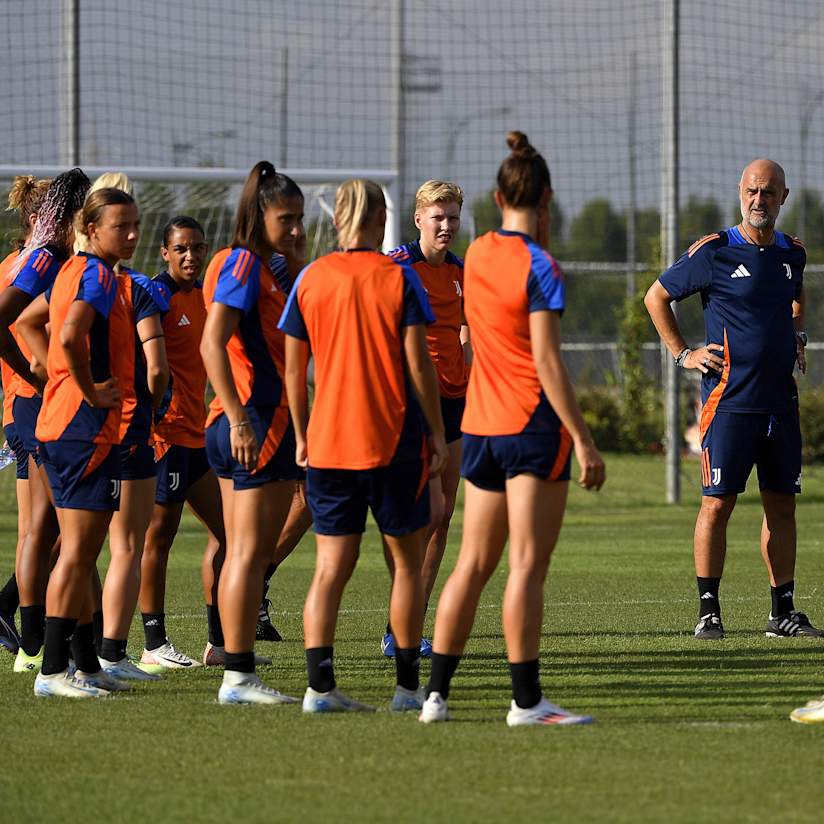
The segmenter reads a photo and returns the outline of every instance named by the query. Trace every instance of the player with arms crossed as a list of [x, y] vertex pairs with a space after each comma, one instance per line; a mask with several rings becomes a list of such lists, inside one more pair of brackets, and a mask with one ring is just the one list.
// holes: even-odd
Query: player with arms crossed
[[[420, 230], [420, 238], [389, 253], [393, 259], [415, 269], [427, 294], [436, 322], [427, 327], [427, 343], [430, 356], [437, 371], [441, 406], [449, 457], [441, 475], [430, 480], [431, 520], [425, 537], [427, 546], [422, 571], [426, 610], [447, 544], [449, 524], [454, 510], [460, 475], [461, 447], [461, 420], [465, 405], [468, 369], [463, 341], [468, 340], [468, 332], [463, 315], [463, 262], [448, 249], [459, 231], [463, 192], [457, 184], [430, 179], [422, 185], [416, 194], [415, 226]], [[394, 656], [394, 640], [388, 623], [381, 645], [382, 652], [389, 657]], [[431, 656], [431, 641], [422, 638], [421, 653], [425, 658]], [[394, 572], [390, 553], [385, 552], [390, 574]]]
[[[793, 603], [796, 550], [795, 495], [801, 491], [801, 440], [797, 390], [793, 377], [794, 365], [805, 368], [804, 302], [802, 280], [806, 257], [802, 243], [774, 228], [780, 209], [789, 194], [782, 167], [769, 159], [753, 160], [742, 172], [739, 189], [742, 220], [738, 225], [698, 240], [649, 288], [644, 302], [662, 340], [680, 367], [702, 371], [702, 410], [699, 423], [702, 443], [702, 501], [695, 526], [694, 551], [700, 610], [694, 637], [703, 641], [724, 638], [719, 593], [726, 552], [726, 529], [739, 493], [743, 492], [754, 463], [757, 467], [764, 515], [761, 533], [761, 552], [770, 576], [772, 603], [766, 630], [767, 637], [824, 636]], [[707, 344], [692, 351], [687, 345], [670, 305], [695, 293], [702, 295]]]
[[511, 726], [589, 723], [591, 717], [568, 712], [543, 697], [539, 676], [539, 653], [544, 583], [565, 510], [573, 445], [581, 468], [579, 484], [588, 489], [600, 489], [606, 470], [581, 414], [560, 351], [560, 317], [565, 305], [565, 287], [558, 265], [543, 247], [549, 244], [549, 205], [553, 194], [548, 166], [522, 132], [509, 132], [507, 142], [512, 152], [499, 168], [495, 198], [502, 212], [502, 228], [476, 239], [467, 252], [465, 271], [465, 311], [473, 336], [473, 363], [462, 426], [463, 440], [462, 474], [466, 481], [463, 537], [458, 561], [441, 594], [436, 617], [431, 676], [420, 720], [426, 723], [446, 721], [449, 688], [473, 624], [481, 592], [497, 566], [509, 536], [509, 574], [504, 596], [503, 624], [512, 681], [513, 698], [506, 722]]

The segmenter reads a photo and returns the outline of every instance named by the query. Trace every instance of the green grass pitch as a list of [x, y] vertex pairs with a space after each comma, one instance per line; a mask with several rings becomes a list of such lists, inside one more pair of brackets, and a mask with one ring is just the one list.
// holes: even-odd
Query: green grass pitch
[[[769, 588], [758, 550], [760, 515], [756, 491], [743, 496], [733, 517], [722, 597], [728, 636], [722, 643], [700, 644], [691, 639], [696, 610], [690, 538], [699, 494], [697, 464], [686, 464], [684, 505], [663, 506], [664, 465], [660, 457], [609, 457], [609, 481], [598, 495], [574, 489], [548, 584], [542, 647], [544, 688], [550, 698], [571, 709], [592, 712], [598, 723], [586, 728], [507, 729], [504, 719], [510, 696], [499, 614], [506, 567], [499, 568], [485, 593], [472, 639], [452, 686], [453, 723], [426, 728], [409, 716], [302, 717], [299, 707], [250, 708], [217, 706], [218, 670], [179, 673], [104, 702], [37, 701], [30, 676], [12, 674], [10, 656], [0, 655], [0, 755], [0, 822], [55, 821], [76, 817], [117, 822], [442, 821], [819, 821], [824, 803], [821, 774], [824, 729], [790, 724], [789, 710], [824, 691], [824, 645], [811, 641], [765, 639], [763, 632], [769, 608]], [[385, 620], [387, 576], [373, 528], [365, 536], [361, 559], [345, 597], [336, 646], [337, 681], [352, 696], [385, 707], [392, 693], [394, 668], [378, 651]], [[259, 647], [275, 661], [261, 673], [268, 683], [296, 696], [306, 687], [301, 638], [301, 608], [313, 567], [313, 539], [309, 535], [273, 580], [273, 619], [287, 641]], [[202, 653], [206, 632], [198, 575], [202, 537], [196, 524], [187, 517], [171, 558], [167, 625], [175, 645], [191, 654]], [[797, 605], [817, 623], [824, 622], [824, 470], [809, 469], [800, 503]], [[5, 576], [12, 563], [14, 541], [13, 472], [7, 469], [0, 479], [0, 575]], [[443, 577], [454, 563], [462, 523], [458, 510]], [[140, 654], [142, 633], [135, 622], [129, 651]]]

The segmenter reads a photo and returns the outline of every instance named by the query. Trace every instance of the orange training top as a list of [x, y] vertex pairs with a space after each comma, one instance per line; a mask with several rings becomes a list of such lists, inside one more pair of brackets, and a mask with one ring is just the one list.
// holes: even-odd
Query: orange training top
[[426, 294], [415, 271], [372, 249], [333, 252], [306, 266], [297, 279], [279, 325], [286, 334], [310, 342], [315, 364], [315, 396], [307, 434], [308, 460], [313, 468], [364, 470], [388, 465], [394, 460], [420, 457], [423, 444], [422, 418], [417, 401], [411, 401], [403, 360], [402, 327], [435, 321]]
[[416, 271], [427, 293], [436, 321], [427, 327], [427, 342], [430, 356], [437, 370], [440, 394], [448, 398], [460, 398], [465, 396], [468, 382], [469, 371], [460, 339], [460, 331], [463, 321], [463, 262], [449, 251], [443, 263], [436, 266], [428, 263], [421, 250], [419, 240], [397, 248], [388, 254], [396, 261], [409, 265]]
[[473, 361], [461, 431], [468, 434], [486, 436], [519, 434], [523, 432], [558, 431], [560, 423], [544, 395], [534, 363], [530, 339], [529, 316], [531, 312], [546, 310], [564, 312], [565, 290], [563, 276], [555, 260], [526, 234], [499, 230], [485, 234], [472, 243], [467, 252], [465, 263], [465, 310], [468, 323], [472, 329]]

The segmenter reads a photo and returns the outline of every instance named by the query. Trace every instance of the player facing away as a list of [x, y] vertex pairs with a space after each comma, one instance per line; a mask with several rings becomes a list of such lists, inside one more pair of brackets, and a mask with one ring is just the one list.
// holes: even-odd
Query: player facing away
[[[766, 628], [767, 637], [824, 636], [793, 603], [796, 550], [795, 495], [801, 492], [801, 440], [797, 388], [792, 374], [796, 363], [805, 370], [804, 298], [802, 280], [806, 257], [802, 242], [775, 229], [775, 221], [788, 195], [783, 168], [771, 160], [753, 160], [742, 172], [739, 187], [741, 223], [695, 242], [649, 289], [644, 301], [659, 334], [679, 367], [702, 371], [700, 430], [702, 445], [702, 500], [694, 532], [694, 552], [700, 610], [694, 637], [705, 641], [724, 638], [719, 593], [726, 551], [726, 529], [739, 493], [743, 492], [754, 464], [757, 468], [764, 515], [761, 533], [761, 553], [768, 570], [771, 587], [771, 609]], [[706, 344], [692, 351], [686, 344], [670, 305], [695, 293], [701, 293], [706, 331]]]
[[[430, 519], [428, 476], [441, 472], [447, 453], [438, 399], [436, 375], [426, 349], [425, 325], [435, 320], [416, 271], [377, 252], [384, 235], [386, 209], [382, 189], [372, 181], [348, 180], [337, 190], [334, 216], [340, 250], [315, 260], [302, 271], [291, 293], [279, 327], [286, 333], [287, 395], [295, 427], [297, 464], [307, 468], [307, 496], [314, 522], [317, 549], [316, 568], [303, 611], [308, 684], [303, 703], [304, 712], [317, 713], [370, 710], [337, 689], [333, 666], [334, 634], [342, 593], [356, 563], [369, 508], [393, 557], [396, 571], [389, 612], [396, 641], [397, 686], [390, 706], [395, 712], [420, 708], [422, 697], [419, 685], [420, 649], [424, 605], [421, 569], [424, 552], [424, 530]], [[315, 393], [312, 414], [308, 416], [307, 368], [310, 349], [315, 361]], [[427, 455], [424, 416], [431, 432], [431, 466]]]
[[139, 213], [132, 197], [120, 189], [104, 188], [89, 195], [79, 216], [76, 228], [88, 237], [88, 252], [76, 255], [63, 266], [53, 286], [49, 301], [50, 333], [48, 356], [48, 380], [36, 429], [60, 524], [62, 550], [49, 579], [46, 606], [46, 625], [43, 664], [34, 685], [35, 696], [50, 697], [94, 698], [107, 696], [112, 689], [128, 688], [125, 683], [102, 672], [92, 644], [73, 648], [77, 670], [69, 673], [70, 640], [81, 625], [88, 628], [91, 637], [92, 575], [114, 511], [119, 504], [121, 391], [120, 387], [128, 378], [123, 341], [132, 341], [133, 327], [122, 303], [113, 266], [132, 257], [139, 235]]
[[255, 672], [255, 633], [265, 570], [293, 500], [294, 483], [302, 475], [295, 462], [295, 439], [283, 386], [284, 336], [276, 326], [286, 300], [267, 263], [274, 252], [272, 221], [277, 179], [274, 166], [265, 160], [254, 165], [241, 192], [231, 247], [219, 251], [209, 264], [203, 284], [207, 315], [200, 351], [215, 394], [207, 420], [206, 445], [208, 458], [219, 479], [226, 532], [226, 555], [218, 585], [218, 605], [225, 642], [225, 672], [218, 698], [221, 703], [283, 704], [296, 701], [263, 684]]
[[545, 576], [561, 525], [566, 504], [572, 447], [580, 465], [579, 485], [587, 489], [599, 489], [605, 480], [605, 468], [582, 416], [560, 352], [560, 318], [565, 306], [564, 282], [557, 264], [544, 248], [549, 243], [549, 205], [553, 194], [548, 166], [523, 133], [515, 131], [506, 136], [511, 152], [499, 168], [495, 198], [502, 213], [502, 229], [485, 234], [470, 245], [465, 262], [465, 312], [473, 336], [473, 361], [462, 428], [464, 434], [461, 472], [466, 481], [463, 538], [457, 563], [440, 596], [435, 625], [431, 676], [420, 720], [427, 723], [448, 720], [447, 703], [450, 683], [469, 636], [482, 590], [498, 564], [509, 536], [509, 572], [503, 602], [503, 626], [512, 681], [513, 700], [507, 718], [508, 725], [575, 724], [591, 722], [591, 717], [573, 714], [549, 702], [543, 695], [539, 677], [539, 650]]
[[141, 569], [140, 607], [146, 643], [140, 664], [148, 669], [189, 669], [200, 665], [199, 661], [177, 650], [168, 638], [165, 623], [166, 576], [169, 554], [179, 527], [184, 502], [207, 530], [207, 540], [201, 567], [201, 575], [206, 607], [209, 651], [225, 645], [217, 603], [218, 579], [225, 555], [225, 534], [218, 481], [207, 460], [205, 446], [205, 409], [206, 371], [198, 352], [206, 317], [206, 311], [200, 278], [206, 263], [208, 248], [203, 228], [193, 217], [176, 216], [164, 226], [161, 251], [168, 268], [154, 277], [154, 282], [168, 298], [169, 310], [163, 318], [163, 330], [171, 376], [168, 390], [155, 414], [153, 441], [157, 481], [152, 518], [146, 536]]
[[[459, 231], [463, 192], [457, 184], [430, 179], [417, 190], [415, 204], [415, 224], [420, 232], [419, 240], [404, 245], [389, 253], [393, 259], [414, 268], [426, 292], [436, 321], [427, 327], [427, 346], [438, 376], [441, 409], [449, 457], [441, 475], [430, 480], [431, 520], [425, 536], [426, 550], [422, 571], [426, 611], [447, 543], [449, 524], [454, 510], [460, 475], [461, 445], [461, 424], [469, 373], [464, 341], [469, 339], [463, 311], [463, 261], [448, 250]], [[383, 655], [394, 656], [394, 641], [389, 623], [381, 645]], [[422, 657], [431, 656], [431, 642], [424, 638], [421, 644]], [[387, 563], [392, 574], [391, 554], [386, 552]]]
[[[18, 516], [18, 534], [15, 558], [20, 556], [30, 526], [31, 514], [31, 504], [29, 490], [29, 457], [18, 434], [13, 415], [14, 387], [16, 374], [4, 360], [0, 360], [2, 373], [3, 399], [3, 427], [7, 445], [14, 452], [16, 467], [16, 497]], [[19, 254], [30, 239], [37, 217], [37, 212], [44, 198], [50, 182], [30, 175], [19, 175], [14, 180], [8, 195], [9, 211], [17, 212], [21, 233], [16, 242], [16, 247], [0, 264], [0, 294], [8, 284], [7, 277]], [[16, 574], [13, 572], [0, 591], [0, 645], [16, 656], [20, 645], [20, 636], [17, 630], [14, 617], [20, 603]], [[0, 333], [0, 359], [9, 347], [9, 341], [5, 330], [14, 335], [13, 325], [3, 324]]]
[[46, 590], [52, 551], [59, 536], [57, 519], [50, 497], [48, 482], [42, 469], [42, 458], [35, 429], [41, 407], [45, 376], [42, 371], [32, 367], [32, 350], [22, 336], [21, 316], [51, 287], [61, 266], [70, 255], [74, 235], [73, 221], [89, 188], [89, 181], [81, 170], [73, 169], [58, 176], [51, 182], [38, 211], [37, 221], [27, 244], [13, 264], [0, 299], [0, 338], [3, 342], [3, 360], [13, 371], [10, 381], [13, 396], [12, 411], [21, 446], [29, 456], [29, 493], [31, 509], [30, 526], [16, 563], [21, 610], [21, 643], [14, 665], [14, 672], [35, 672], [41, 664], [45, 622]]

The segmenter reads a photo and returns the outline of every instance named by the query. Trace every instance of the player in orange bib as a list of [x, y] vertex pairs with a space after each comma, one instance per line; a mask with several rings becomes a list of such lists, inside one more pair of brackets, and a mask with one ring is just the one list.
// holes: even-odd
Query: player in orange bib
[[[60, 271], [49, 298], [50, 335], [47, 361], [48, 381], [36, 430], [61, 527], [61, 553], [49, 579], [46, 606], [46, 627], [43, 664], [35, 682], [35, 694], [43, 697], [60, 696], [76, 698], [106, 697], [111, 689], [123, 689], [126, 685], [103, 672], [93, 652], [79, 660], [75, 649], [76, 673], [69, 674], [69, 644], [80, 619], [91, 616], [91, 580], [120, 492], [120, 453], [121, 391], [117, 386], [130, 378], [124, 356], [123, 341], [131, 341], [134, 333], [128, 312], [117, 308], [122, 304], [114, 264], [132, 257], [139, 235], [139, 213], [132, 197], [119, 189], [103, 188], [89, 195], [77, 220], [77, 229], [89, 238], [88, 251], [72, 257]], [[87, 625], [91, 641], [91, 621]]]
[[[14, 422], [13, 410], [15, 373], [2, 359], [3, 411], [3, 425], [7, 446], [14, 452], [16, 463], [16, 495], [18, 515], [18, 534], [16, 557], [20, 556], [30, 526], [31, 504], [29, 489], [29, 458]], [[37, 212], [49, 186], [49, 180], [40, 180], [30, 175], [21, 175], [14, 179], [8, 196], [9, 210], [18, 213], [21, 234], [16, 243], [16, 247], [0, 264], [0, 291], [4, 290], [8, 281], [7, 277], [18, 255], [30, 239], [37, 217]], [[0, 591], [0, 644], [15, 656], [20, 646], [20, 636], [17, 631], [14, 616], [20, 604], [19, 591], [16, 574], [12, 574]], [[39, 623], [42, 636], [42, 619]]]
[[147, 532], [142, 563], [140, 604], [145, 640], [141, 665], [169, 669], [188, 669], [199, 666], [199, 661], [176, 649], [167, 636], [165, 621], [166, 574], [169, 554], [177, 532], [185, 502], [207, 531], [207, 540], [201, 567], [201, 574], [207, 614], [208, 638], [211, 649], [223, 647], [224, 642], [217, 604], [217, 590], [220, 570], [225, 556], [225, 534], [218, 481], [207, 460], [204, 433], [206, 417], [205, 403], [206, 371], [198, 352], [206, 319], [206, 310], [200, 278], [206, 263], [208, 247], [203, 228], [193, 217], [177, 216], [168, 221], [163, 231], [161, 254], [168, 268], [154, 277], [154, 281], [168, 297], [169, 310], [162, 321], [171, 376], [169, 389], [160, 407], [156, 411], [153, 438], [157, 484], [152, 520]]
[[[436, 374], [426, 351], [425, 325], [435, 320], [416, 271], [379, 253], [387, 213], [381, 188], [371, 181], [349, 180], [338, 188], [334, 214], [340, 249], [304, 268], [290, 295], [280, 326], [287, 333], [287, 392], [296, 432], [298, 465], [307, 466], [307, 496], [314, 520], [317, 548], [316, 571], [303, 609], [308, 682], [302, 710], [308, 713], [370, 710], [337, 689], [333, 667], [334, 634], [342, 593], [357, 560], [368, 509], [372, 511], [392, 555], [396, 571], [389, 614], [396, 640], [397, 685], [390, 708], [399, 711], [421, 708], [422, 695], [419, 685], [420, 647], [423, 618], [422, 564], [424, 552], [424, 530], [430, 519], [428, 476], [441, 472], [447, 453], [438, 399]], [[307, 429], [307, 370], [310, 349], [315, 361], [315, 398]], [[432, 460], [427, 455], [424, 416], [431, 432]]]
[[200, 352], [215, 394], [206, 423], [206, 446], [208, 459], [219, 478], [226, 531], [226, 555], [218, 586], [218, 606], [226, 645], [220, 654], [226, 668], [217, 699], [222, 703], [288, 704], [296, 700], [266, 686], [255, 673], [255, 633], [265, 568], [291, 506], [296, 481], [302, 474], [295, 463], [295, 442], [283, 385], [284, 337], [276, 326], [286, 299], [268, 265], [274, 249], [278, 177], [272, 164], [262, 160], [251, 170], [241, 193], [231, 247], [219, 251], [209, 264], [203, 284], [207, 315]]
[[[459, 230], [463, 192], [457, 184], [430, 179], [420, 187], [416, 195], [415, 225], [421, 231], [419, 240], [402, 246], [389, 253], [392, 258], [413, 268], [417, 273], [427, 293], [436, 321], [427, 328], [427, 342], [430, 356], [437, 370], [442, 414], [449, 454], [443, 473], [430, 481], [432, 517], [426, 536], [427, 549], [422, 570], [425, 600], [428, 604], [446, 547], [449, 525], [454, 510], [460, 475], [461, 449], [461, 420], [464, 410], [469, 371], [467, 359], [468, 333], [463, 310], [463, 261], [448, 250]], [[387, 657], [394, 656], [394, 640], [388, 623], [380, 648]], [[424, 637], [421, 644], [422, 657], [431, 657], [431, 642]], [[391, 573], [391, 556], [386, 552]]]
[[24, 317], [52, 286], [60, 268], [70, 254], [73, 235], [73, 221], [89, 187], [89, 180], [80, 169], [73, 169], [58, 176], [52, 181], [40, 206], [34, 229], [25, 247], [13, 263], [0, 299], [0, 335], [5, 365], [13, 370], [7, 383], [13, 396], [12, 409], [16, 432], [23, 448], [29, 456], [29, 491], [31, 503], [31, 522], [16, 565], [21, 601], [21, 645], [14, 663], [14, 672], [34, 672], [40, 667], [44, 634], [46, 588], [51, 562], [51, 556], [59, 537], [57, 518], [49, 494], [49, 485], [42, 467], [40, 448], [36, 434], [36, 423], [41, 406], [45, 375], [36, 365], [31, 348], [23, 338]]
[[549, 238], [549, 207], [552, 191], [548, 165], [522, 132], [511, 132], [506, 139], [512, 152], [499, 169], [495, 199], [502, 212], [502, 228], [479, 237], [467, 251], [465, 270], [465, 308], [473, 339], [473, 360], [463, 424], [462, 474], [466, 480], [463, 537], [458, 561], [441, 594], [436, 617], [431, 676], [420, 720], [426, 722], [446, 721], [449, 686], [470, 632], [482, 590], [498, 564], [509, 536], [509, 574], [504, 596], [503, 623], [514, 696], [506, 720], [510, 726], [589, 723], [592, 717], [567, 712], [542, 696], [538, 662], [545, 578], [564, 514], [570, 471], [570, 451], [573, 446], [581, 469], [579, 484], [588, 489], [599, 489], [605, 480], [605, 468], [582, 416], [560, 353], [560, 320], [565, 300], [563, 279], [556, 261], [544, 250]]

